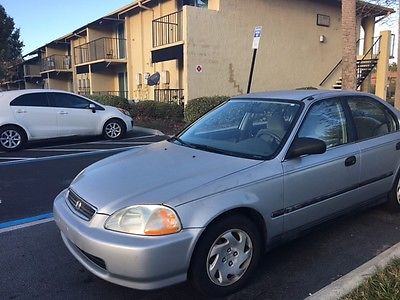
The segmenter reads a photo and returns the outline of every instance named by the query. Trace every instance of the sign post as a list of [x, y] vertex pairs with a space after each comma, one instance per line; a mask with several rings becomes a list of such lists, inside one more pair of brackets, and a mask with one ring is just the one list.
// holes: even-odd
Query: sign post
[[248, 84], [247, 93], [250, 93], [251, 89], [252, 80], [254, 69], [256, 58], [257, 52], [261, 38], [262, 26], [258, 26], [256, 27], [255, 28], [253, 38], [253, 43], [252, 47], [253, 51], [253, 55], [252, 60], [250, 72]]

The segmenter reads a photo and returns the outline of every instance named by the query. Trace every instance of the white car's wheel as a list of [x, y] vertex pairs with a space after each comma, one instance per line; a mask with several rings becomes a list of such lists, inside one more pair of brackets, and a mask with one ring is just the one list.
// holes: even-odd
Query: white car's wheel
[[196, 248], [192, 261], [189, 276], [194, 286], [204, 295], [214, 297], [228, 295], [238, 290], [245, 284], [249, 277], [253, 274], [260, 256], [261, 248], [261, 240], [259, 232], [256, 226], [251, 220], [246, 217], [238, 215], [234, 215], [222, 219], [213, 224], [204, 234]]
[[104, 138], [113, 140], [122, 138], [125, 134], [126, 133], [126, 129], [125, 125], [122, 120], [116, 119], [111, 119], [106, 122], [103, 128], [103, 134]]
[[25, 144], [27, 139], [24, 131], [18, 127], [9, 125], [11, 126], [5, 126], [1, 128], [0, 129], [0, 150], [7, 151], [16, 151], [22, 148]]

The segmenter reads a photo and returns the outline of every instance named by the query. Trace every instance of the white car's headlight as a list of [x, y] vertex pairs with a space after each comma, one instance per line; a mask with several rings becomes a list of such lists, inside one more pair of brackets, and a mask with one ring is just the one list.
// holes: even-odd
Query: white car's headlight
[[130, 112], [126, 110], [121, 108], [117, 108], [119, 111], [128, 116], [131, 117], [131, 116]]
[[137, 205], [122, 209], [114, 213], [105, 221], [105, 228], [111, 230], [126, 233], [139, 235], [154, 236], [166, 235], [176, 233], [181, 230], [181, 223], [176, 213], [170, 208], [160, 205]]

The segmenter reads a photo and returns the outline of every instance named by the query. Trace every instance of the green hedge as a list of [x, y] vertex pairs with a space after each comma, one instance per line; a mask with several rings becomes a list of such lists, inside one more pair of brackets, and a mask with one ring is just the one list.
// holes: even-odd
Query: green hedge
[[155, 101], [141, 101], [136, 103], [135, 103], [131, 109], [132, 116], [137, 117], [149, 118], [158, 119], [164, 119], [178, 121], [183, 121], [183, 106], [173, 103], [169, 104]]
[[89, 95], [87, 97], [93, 100], [102, 104], [116, 107], [128, 110], [131, 108], [129, 103], [127, 99], [123, 97], [110, 95]]
[[213, 97], [203, 97], [195, 99], [189, 101], [185, 108], [184, 117], [185, 122], [190, 123], [194, 122], [196, 120], [209, 111], [225, 101], [229, 99], [229, 97], [225, 96], [215, 96]]

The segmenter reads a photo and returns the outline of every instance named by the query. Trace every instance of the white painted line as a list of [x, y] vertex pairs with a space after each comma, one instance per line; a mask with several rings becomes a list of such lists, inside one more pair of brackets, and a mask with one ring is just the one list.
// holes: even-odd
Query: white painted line
[[100, 153], [116, 152], [120, 150], [124, 151], [136, 148], [140, 148], [142, 146], [129, 146], [131, 147], [126, 147], [110, 149], [105, 149], [93, 151], [80, 152], [76, 153], [58, 155], [41, 157], [35, 158], [29, 158], [22, 160], [9, 161], [0, 163], [0, 165], [10, 165], [19, 164], [27, 162], [38, 161], [43, 161], [47, 160], [64, 158], [71, 157], [77, 157], [81, 156], [94, 155]]
[[117, 145], [122, 144], [120, 145], [127, 144], [151, 144], [156, 142], [142, 142], [136, 141], [138, 142], [134, 141], [119, 141], [117, 142], [108, 143], [100, 142], [92, 142], [89, 144], [95, 144], [99, 145], [97, 144], [108, 145]]
[[37, 225], [54, 221], [54, 218], [52, 217], [50, 218], [44, 219], [23, 224], [10, 227], [6, 228], [0, 229], [0, 234], [3, 233], [12, 231], [20, 229]]
[[15, 157], [0, 157], [0, 160], [24, 160], [29, 158]]
[[123, 139], [123, 140], [138, 139], [142, 139], [144, 138], [155, 137], [159, 135], [147, 135], [145, 136], [134, 137]]
[[77, 152], [75, 151], [82, 152], [92, 151], [101, 150], [105, 150], [103, 149], [67, 149], [57, 148], [53, 149], [49, 148], [38, 148], [36, 149], [26, 149], [26, 151], [37, 152]]
[[330, 300], [339, 299], [346, 295], [356, 288], [366, 279], [370, 277], [375, 274], [378, 269], [383, 268], [391, 261], [396, 258], [400, 258], [400, 243], [398, 243], [369, 261], [335, 281], [330, 284], [312, 295], [306, 298], [306, 300]]

